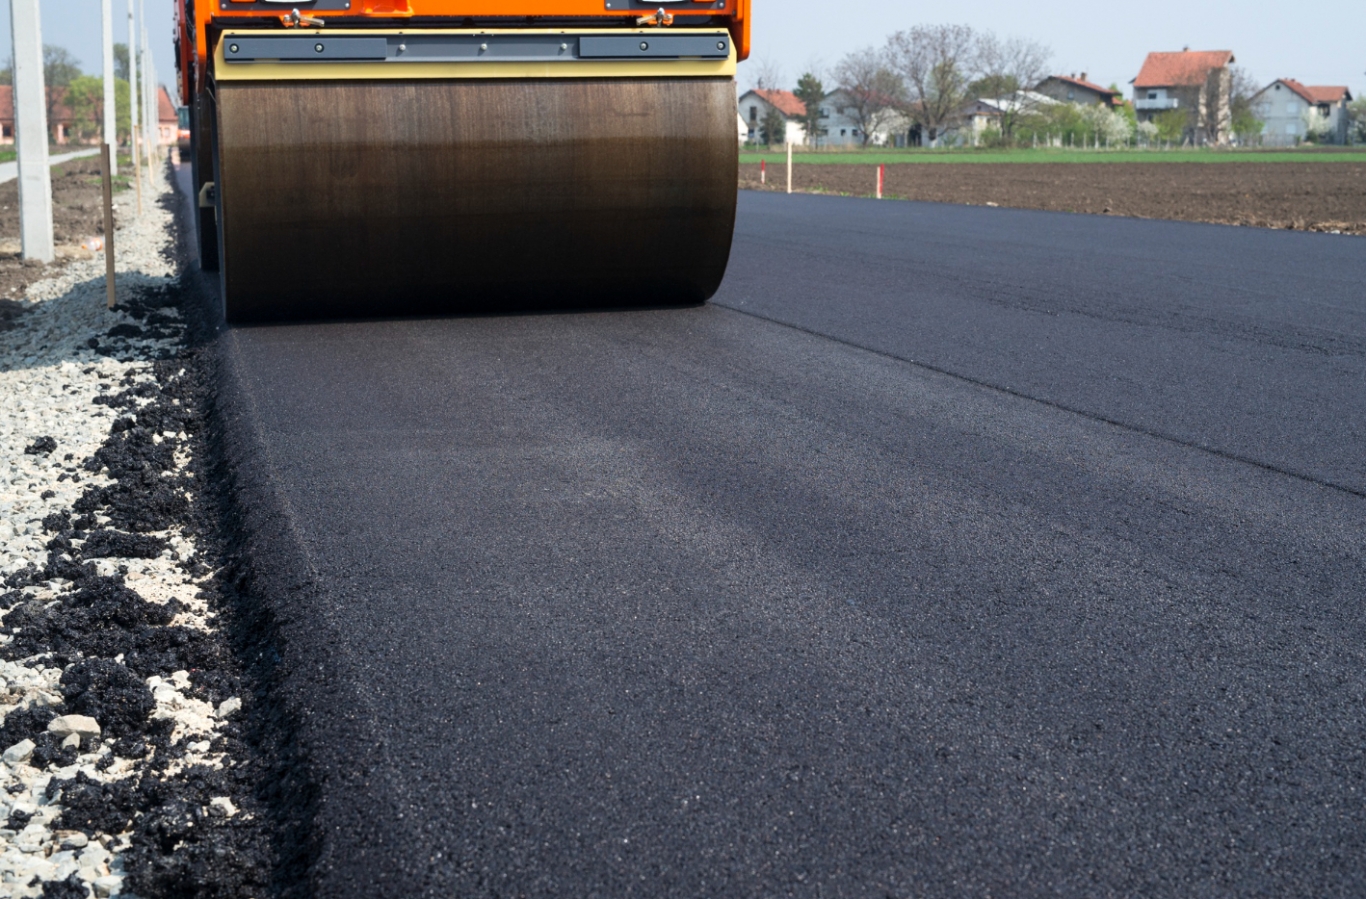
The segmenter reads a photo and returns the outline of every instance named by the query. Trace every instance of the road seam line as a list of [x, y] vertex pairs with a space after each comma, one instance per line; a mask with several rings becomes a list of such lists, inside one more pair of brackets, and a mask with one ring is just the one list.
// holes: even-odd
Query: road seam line
[[1311, 475], [1278, 466], [1236, 453], [1198, 444], [1167, 434], [1001, 386], [927, 363], [908, 358], [767, 316], [751, 311], [713, 302], [713, 306], [833, 342], [957, 380], [981, 388], [1031, 402], [1141, 435], [1212, 455], [1222, 459], [1252, 466], [1263, 470], [1362, 498], [1366, 498], [1366, 489], [1354, 488]]

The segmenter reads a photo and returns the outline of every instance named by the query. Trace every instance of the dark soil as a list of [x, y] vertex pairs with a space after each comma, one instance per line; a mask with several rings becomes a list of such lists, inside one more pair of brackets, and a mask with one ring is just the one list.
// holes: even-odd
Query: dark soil
[[[896, 164], [887, 166], [884, 197], [972, 205], [983, 205], [1289, 229], [1366, 234], [1366, 164], [1344, 162], [1322, 163], [1042, 163]], [[851, 164], [795, 164], [794, 190], [861, 196], [875, 196], [877, 167]], [[758, 165], [742, 165], [740, 176], [741, 189], [785, 190], [785, 166], [769, 166], [768, 185], [760, 187]]]
[[[51, 275], [51, 269], [62, 265], [72, 256], [86, 255], [78, 246], [90, 237], [104, 235], [102, 190], [99, 158], [95, 156], [69, 161], [53, 168], [51, 173], [53, 201], [54, 237], [59, 257], [51, 266], [21, 260], [19, 252], [20, 230], [17, 179], [0, 185], [0, 298], [18, 298], [28, 284]], [[131, 202], [133, 195], [119, 196], [131, 184], [121, 160], [120, 175], [114, 182], [116, 206]], [[8, 313], [0, 307], [0, 330], [4, 330]], [[116, 228], [120, 223], [120, 208], [115, 208]]]

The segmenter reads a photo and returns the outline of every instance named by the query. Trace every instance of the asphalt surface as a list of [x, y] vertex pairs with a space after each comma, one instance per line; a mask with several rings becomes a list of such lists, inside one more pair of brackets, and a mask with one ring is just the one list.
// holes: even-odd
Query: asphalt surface
[[1366, 894], [1366, 441], [1366, 242], [1351, 238], [979, 208], [744, 193], [729, 277], [713, 304], [698, 308], [248, 327], [223, 333], [223, 408], [258, 570], [250, 586], [278, 619], [280, 666], [316, 787], [311, 884], [316, 896], [1358, 896]]

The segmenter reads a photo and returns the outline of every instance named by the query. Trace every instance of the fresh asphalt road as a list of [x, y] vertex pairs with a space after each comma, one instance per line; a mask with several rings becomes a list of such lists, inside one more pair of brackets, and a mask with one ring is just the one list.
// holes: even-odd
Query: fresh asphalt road
[[303, 703], [299, 735], [318, 786], [312, 889], [319, 896], [1359, 896], [1366, 893], [1366, 243], [1354, 238], [980, 208], [743, 193], [731, 270], [715, 302], [699, 308], [252, 327], [225, 331], [221, 345], [246, 411], [232, 421], [278, 514], [270, 521], [300, 551], [293, 568], [258, 581], [283, 624], [282, 665]]

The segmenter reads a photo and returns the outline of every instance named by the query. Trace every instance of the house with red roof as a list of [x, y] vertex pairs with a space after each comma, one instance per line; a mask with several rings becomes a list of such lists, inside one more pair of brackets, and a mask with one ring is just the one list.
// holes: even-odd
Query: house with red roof
[[1108, 89], [1087, 80], [1087, 73], [1083, 72], [1079, 75], [1052, 75], [1041, 82], [1033, 89], [1038, 93], [1058, 101], [1087, 106], [1100, 105], [1113, 108], [1122, 104], [1122, 94]]
[[801, 120], [807, 111], [805, 105], [792, 91], [757, 88], [747, 92], [739, 98], [739, 110], [748, 132], [747, 138], [750, 143], [764, 142], [762, 132], [765, 119], [771, 110], [775, 110], [783, 119], [785, 131], [784, 139], [775, 143], [804, 143], [806, 136], [806, 130]]
[[[62, 145], [74, 140], [77, 130], [72, 111], [59, 97], [64, 98], [66, 89], [61, 87], [49, 87], [48, 92], [53, 101], [48, 111], [48, 124], [52, 143]], [[177, 143], [178, 118], [177, 109], [165, 87], [161, 86], [158, 93], [158, 140], [164, 147]], [[0, 85], [0, 143], [11, 145], [14, 141], [14, 128], [13, 89], [11, 85]], [[96, 113], [97, 122], [101, 120], [102, 112], [97, 106]], [[91, 139], [90, 143], [96, 143], [99, 139]]]
[[1197, 145], [1229, 143], [1232, 135], [1232, 78], [1230, 67], [1235, 61], [1234, 53], [1226, 50], [1192, 51], [1187, 48], [1177, 52], [1149, 52], [1138, 76], [1133, 81], [1133, 104], [1139, 121], [1150, 121], [1173, 110], [1184, 110], [1187, 118], [1182, 140]]
[[1305, 85], [1293, 79], [1284, 78], [1276, 81], [1259, 91], [1251, 100], [1253, 114], [1263, 122], [1262, 140], [1265, 145], [1279, 146], [1294, 145], [1312, 137], [1326, 143], [1345, 144], [1348, 140], [1350, 121], [1347, 106], [1354, 99], [1346, 86], [1317, 86]]

